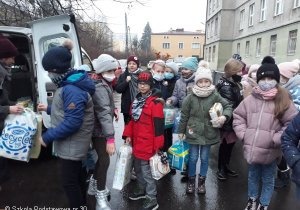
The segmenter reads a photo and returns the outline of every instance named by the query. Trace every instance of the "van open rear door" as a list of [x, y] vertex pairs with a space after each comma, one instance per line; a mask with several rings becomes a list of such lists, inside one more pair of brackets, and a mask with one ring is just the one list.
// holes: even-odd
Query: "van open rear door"
[[[82, 65], [80, 46], [77, 35], [75, 24], [75, 19], [74, 15], [62, 14], [64, 15], [60, 15], [34, 21], [29, 23], [32, 30], [33, 41], [36, 61], [35, 61], [37, 73], [37, 81], [38, 87], [39, 99], [38, 103], [51, 104], [56, 87], [51, 81], [48, 76], [48, 73], [43, 69], [42, 62], [43, 55], [50, 49], [53, 47], [61, 45], [61, 44], [65, 38], [70, 38], [73, 42], [74, 46], [72, 52], [73, 57], [72, 60], [72, 67]], [[46, 128], [51, 127], [50, 117], [47, 113], [43, 112], [43, 121]]]

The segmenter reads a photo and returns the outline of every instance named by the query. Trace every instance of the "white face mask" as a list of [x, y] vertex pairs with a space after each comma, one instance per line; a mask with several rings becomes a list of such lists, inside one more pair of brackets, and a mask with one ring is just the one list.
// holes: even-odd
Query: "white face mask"
[[256, 71], [255, 73], [251, 73], [251, 77], [254, 81], [255, 80], [257, 79], [256, 75]]
[[115, 79], [115, 75], [113, 74], [102, 74], [103, 77], [106, 81], [111, 82]]
[[153, 78], [157, 81], [162, 81], [164, 79], [164, 75], [159, 75], [161, 74], [154, 73]]

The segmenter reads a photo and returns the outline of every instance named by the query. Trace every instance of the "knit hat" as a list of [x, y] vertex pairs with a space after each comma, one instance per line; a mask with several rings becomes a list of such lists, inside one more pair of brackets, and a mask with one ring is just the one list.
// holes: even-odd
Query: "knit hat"
[[275, 60], [271, 56], [267, 56], [263, 58], [262, 64], [259, 68], [257, 72], [257, 83], [263, 78], [268, 77], [272, 78], [277, 81], [278, 84], [280, 80], [280, 75], [279, 70], [276, 64], [275, 65]]
[[11, 41], [2, 35], [0, 33], [0, 58], [4, 58], [15, 57], [18, 55], [18, 50]]
[[238, 54], [233, 54], [232, 58], [233, 58], [237, 60], [242, 61], [242, 57]]
[[197, 82], [201, 79], [206, 79], [210, 80], [211, 84], [213, 82], [212, 79], [212, 74], [210, 69], [209, 68], [209, 63], [205, 61], [201, 61], [201, 66], [200, 64], [196, 73], [195, 80], [195, 84], [197, 84]]
[[197, 58], [195, 57], [191, 57], [190, 59], [182, 63], [182, 68], [185, 68], [196, 72], [197, 71], [198, 63]]
[[254, 65], [251, 65], [248, 72], [248, 76], [250, 76], [253, 71], [257, 71], [260, 66], [261, 65], [256, 64], [252, 64]]
[[299, 69], [299, 64], [296, 62], [285, 62], [278, 64], [278, 67], [281, 75], [289, 79], [293, 77], [298, 73]]
[[130, 55], [127, 60], [127, 65], [128, 67], [128, 63], [131, 61], [134, 61], [137, 65], [139, 67], [140, 62], [138, 57], [135, 55]]
[[170, 63], [166, 63], [166, 68], [168, 68], [172, 69], [173, 72], [176, 77], [178, 74], [179, 69], [178, 65], [174, 62], [168, 62]]
[[72, 55], [70, 51], [71, 51], [73, 47], [73, 43], [70, 39], [66, 39], [62, 44], [62, 46], [54, 47], [52, 48], [48, 51], [46, 53], [43, 57], [42, 62], [43, 67], [46, 71], [55, 73], [59, 74], [63, 74], [67, 72], [71, 67], [71, 63]]
[[97, 59], [93, 60], [93, 62], [92, 63], [97, 75], [103, 72], [113, 70], [117, 70], [119, 65], [116, 59], [111, 56], [107, 54], [101, 54]]
[[153, 77], [150, 71], [146, 70], [143, 70], [145, 71], [141, 71], [139, 74], [137, 83], [138, 81], [138, 83], [141, 82], [145, 82], [145, 83], [150, 85], [151, 87], [153, 84]]

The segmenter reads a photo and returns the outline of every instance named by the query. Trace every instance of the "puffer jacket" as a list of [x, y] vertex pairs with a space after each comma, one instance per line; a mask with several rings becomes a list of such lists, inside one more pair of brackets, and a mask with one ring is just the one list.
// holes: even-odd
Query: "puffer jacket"
[[171, 97], [173, 93], [173, 89], [174, 91], [175, 85], [177, 80], [181, 78], [180, 77], [179, 75], [175, 75], [177, 76], [173, 76], [175, 77], [171, 79], [165, 79], [168, 83], [167, 89], [168, 88], [167, 98]]
[[281, 148], [284, 154], [285, 159], [292, 170], [293, 170], [292, 175], [292, 179], [299, 187], [300, 185], [300, 129], [299, 131], [300, 125], [300, 113], [298, 113], [296, 117], [293, 119], [284, 132], [281, 138]]
[[181, 108], [184, 99], [188, 94], [187, 86], [188, 87], [193, 87], [195, 83], [194, 81], [195, 77], [195, 74], [193, 74], [189, 79], [185, 79], [182, 77], [176, 81], [172, 96], [166, 100], [172, 100], [172, 104], [173, 106]]
[[238, 107], [233, 111], [233, 127], [238, 139], [243, 141], [244, 145], [243, 144], [244, 157], [249, 164], [262, 164], [264, 165], [272, 163], [274, 160], [282, 155], [280, 148], [281, 143], [280, 140], [282, 134], [290, 122], [298, 112], [292, 101], [289, 108], [285, 112], [280, 120], [274, 118], [275, 105], [274, 100], [264, 100], [261, 95], [253, 91], [251, 95], [244, 99]]
[[218, 143], [220, 140], [220, 132], [218, 128], [212, 127], [211, 119], [209, 114], [209, 110], [214, 104], [218, 102], [222, 104], [223, 108], [223, 115], [227, 117], [227, 121], [229, 121], [232, 115], [232, 110], [231, 106], [228, 101], [221, 97], [216, 91], [207, 97], [203, 98], [198, 97], [192, 92], [185, 98], [183, 102], [181, 114], [181, 118], [179, 124], [178, 133], [182, 133], [186, 135], [186, 139], [187, 143], [191, 144], [206, 145], [212, 145]]
[[155, 88], [161, 91], [162, 95], [162, 97], [165, 101], [166, 100], [168, 96], [167, 97], [168, 93], [168, 84], [165, 80], [159, 81], [155, 81], [157, 80], [153, 79], [153, 83], [154, 83], [152, 87], [153, 88]]
[[95, 113], [95, 122], [93, 134], [93, 137], [102, 137], [108, 140], [112, 138], [114, 138], [115, 133], [114, 130], [113, 122], [115, 105], [114, 103], [113, 92], [111, 84], [106, 81], [102, 78], [101, 78], [94, 80], [96, 88], [95, 94], [93, 96], [93, 101]]
[[[138, 121], [135, 121], [131, 118], [130, 122], [126, 125], [123, 134], [123, 139], [126, 139], [126, 137], [130, 137], [132, 141], [133, 149], [133, 153], [135, 157], [144, 160], [149, 161], [151, 157], [155, 154], [156, 151], [159, 151], [159, 148], [162, 148], [164, 144], [164, 119], [163, 106], [161, 95], [160, 91], [156, 89], [152, 89], [152, 94], [146, 101], [144, 106], [140, 117]], [[141, 97], [140, 92], [136, 97]], [[131, 109], [130, 114], [131, 116]]]
[[85, 160], [91, 140], [94, 124], [94, 111], [92, 97], [95, 91], [95, 84], [84, 70], [73, 70], [65, 76], [60, 83], [61, 87], [56, 90], [54, 96], [52, 106], [48, 106], [47, 113], [51, 115], [51, 120], [52, 128], [47, 130], [47, 132], [43, 134], [43, 141], [48, 145], [54, 141], [54, 151], [60, 158], [70, 160]]
[[289, 81], [285, 84], [281, 86], [285, 88], [291, 93], [291, 94], [293, 101], [294, 102], [296, 107], [299, 112], [300, 110], [300, 75], [297, 75], [288, 80]]
[[[219, 92], [221, 96], [227, 100], [231, 105], [233, 110], [237, 107], [243, 99], [243, 96], [241, 95], [242, 85], [239, 83], [234, 82], [229, 80], [229, 79], [222, 77], [219, 80], [217, 85], [216, 86], [217, 91]], [[221, 129], [219, 130], [224, 131], [233, 131], [232, 125], [233, 119], [232, 117], [231, 120], [225, 123]]]

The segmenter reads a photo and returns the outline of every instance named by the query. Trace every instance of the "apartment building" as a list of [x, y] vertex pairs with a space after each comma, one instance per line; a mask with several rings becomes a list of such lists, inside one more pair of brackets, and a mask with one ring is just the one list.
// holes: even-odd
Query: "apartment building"
[[277, 63], [285, 61], [290, 61], [300, 57], [300, 0], [243, 0], [239, 1], [231, 0], [207, 0], [206, 44], [204, 50], [204, 59], [209, 61], [212, 69], [222, 71], [227, 60], [235, 53], [240, 54], [246, 64], [260, 63], [264, 56], [269, 55], [273, 56]]
[[172, 30], [171, 28], [168, 32], [154, 33], [151, 34], [151, 48], [153, 48], [155, 52], [160, 52], [160, 55], [165, 55], [169, 54], [171, 58], [182, 57], [192, 57], [203, 58], [203, 47], [205, 39], [205, 33], [198, 29], [196, 32], [185, 31], [182, 27], [181, 29]]

